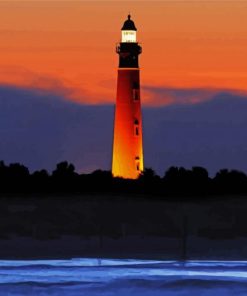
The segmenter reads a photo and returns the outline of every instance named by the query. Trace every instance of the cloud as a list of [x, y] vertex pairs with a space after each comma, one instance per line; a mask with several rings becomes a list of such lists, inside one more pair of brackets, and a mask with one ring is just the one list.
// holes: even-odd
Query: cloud
[[[1, 65], [0, 70], [0, 76], [1, 84], [8, 85], [10, 89], [15, 88], [23, 89], [27, 88], [32, 90], [36, 92], [41, 91], [39, 92], [45, 91], [43, 92], [51, 91], [56, 94], [68, 97], [72, 95], [73, 91], [70, 87], [66, 86], [62, 81], [52, 76], [41, 73], [34, 72], [24, 67], [20, 66]], [[8, 81], [14, 81], [14, 83], [8, 83]]]
[[[67, 100], [86, 104], [104, 104], [114, 100], [114, 96], [109, 96], [112, 92], [109, 80], [106, 84], [103, 80], [101, 85], [100, 83], [97, 92], [92, 88], [88, 87], [89, 91], [84, 87], [83, 83], [77, 84], [63, 78], [59, 79], [57, 77], [50, 75], [46, 73], [40, 73], [32, 71], [31, 70], [21, 66], [16, 66], [2, 65], [0, 68], [0, 77], [1, 85], [7, 86], [11, 89], [29, 89], [37, 94], [39, 92], [40, 94], [49, 92]], [[112, 98], [112, 100], [109, 100], [109, 97]]]
[[214, 99], [214, 97], [223, 92], [231, 94], [238, 95], [246, 94], [246, 92], [235, 90], [216, 89], [210, 88], [180, 88], [164, 87], [144, 86], [143, 89], [144, 95], [143, 93], [144, 100], [144, 104], [152, 106], [165, 106], [175, 104], [194, 104]]
[[[47, 91], [34, 90], [5, 86], [0, 86], [0, 158], [7, 162], [22, 162], [32, 170], [44, 168], [52, 170], [59, 161], [67, 160], [75, 164], [78, 171], [88, 172], [98, 168], [110, 170], [111, 164], [114, 107], [110, 105], [84, 105], [69, 101], [65, 96]], [[221, 168], [234, 168], [247, 172], [247, 139], [246, 135], [247, 125], [247, 96], [234, 94], [226, 92], [219, 92], [209, 100], [194, 104], [180, 104], [158, 107], [143, 107], [145, 167], [152, 167], [161, 175], [172, 165], [189, 167], [197, 165], [207, 167], [212, 174]]]

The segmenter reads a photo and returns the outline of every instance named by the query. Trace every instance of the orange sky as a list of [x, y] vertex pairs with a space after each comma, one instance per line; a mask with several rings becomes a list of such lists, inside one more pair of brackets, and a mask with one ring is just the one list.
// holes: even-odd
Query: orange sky
[[[138, 29], [138, 38], [143, 47], [143, 53], [140, 60], [142, 86], [150, 86], [180, 88], [215, 88], [247, 90], [247, 1], [148, 1], [144, 2], [140, 1], [47, 1], [9, 1], [0, 1], [0, 84], [10, 84], [28, 87], [49, 89], [64, 94], [70, 99], [88, 103], [111, 103], [115, 102], [117, 69], [118, 58], [115, 52], [115, 44], [120, 38], [120, 30], [123, 22], [130, 11]], [[146, 103], [155, 105], [155, 98], [147, 92], [143, 92], [142, 100]]]

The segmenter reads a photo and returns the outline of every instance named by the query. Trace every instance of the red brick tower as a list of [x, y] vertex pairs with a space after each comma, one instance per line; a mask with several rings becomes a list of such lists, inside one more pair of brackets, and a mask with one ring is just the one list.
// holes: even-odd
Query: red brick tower
[[119, 62], [117, 86], [117, 93], [115, 110], [114, 133], [113, 146], [112, 169], [113, 176], [117, 176], [132, 179], [136, 179], [143, 170], [143, 158], [142, 123], [141, 109], [140, 92], [140, 80], [139, 75], [140, 71], [139, 67], [138, 58], [142, 51], [141, 47], [136, 40], [136, 32], [137, 30], [134, 23], [131, 19], [131, 15], [128, 15], [128, 19], [124, 23], [122, 30], [122, 40], [117, 46], [116, 51], [119, 55]]

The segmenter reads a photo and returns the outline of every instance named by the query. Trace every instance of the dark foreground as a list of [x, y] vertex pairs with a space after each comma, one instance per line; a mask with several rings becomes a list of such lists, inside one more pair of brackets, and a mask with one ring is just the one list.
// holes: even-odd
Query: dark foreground
[[160, 200], [156, 197], [145, 199], [145, 196], [86, 195], [82, 196], [9, 196], [0, 198], [0, 259], [18, 259], [91, 257], [164, 259], [169, 260], [247, 260], [247, 198], [231, 196], [225, 197], [217, 197], [170, 198]]

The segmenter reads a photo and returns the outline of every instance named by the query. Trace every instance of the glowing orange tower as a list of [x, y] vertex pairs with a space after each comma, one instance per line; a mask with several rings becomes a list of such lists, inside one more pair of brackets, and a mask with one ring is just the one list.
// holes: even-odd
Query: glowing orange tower
[[139, 75], [140, 71], [139, 67], [138, 58], [142, 51], [141, 47], [136, 40], [136, 32], [137, 30], [134, 23], [131, 19], [131, 15], [128, 15], [128, 19], [124, 23], [122, 30], [122, 37], [121, 42], [116, 46], [116, 51], [119, 55], [119, 62], [117, 86], [117, 92], [115, 112], [112, 166], [112, 170], [113, 176], [117, 176], [132, 179], [136, 179], [143, 170], [143, 151], [142, 128], [141, 103], [140, 98], [140, 80]]

